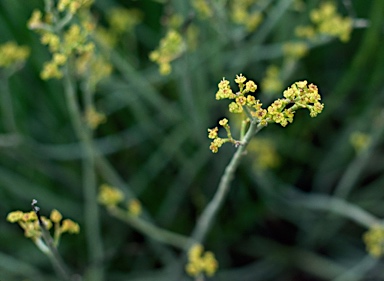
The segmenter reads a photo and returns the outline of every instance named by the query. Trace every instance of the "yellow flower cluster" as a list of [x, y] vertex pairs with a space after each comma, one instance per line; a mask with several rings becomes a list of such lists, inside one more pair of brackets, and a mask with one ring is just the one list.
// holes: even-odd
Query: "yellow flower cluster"
[[368, 253], [374, 257], [379, 258], [384, 255], [384, 227], [379, 225], [375, 225], [363, 234], [363, 241], [365, 242]]
[[59, 0], [57, 7], [58, 11], [62, 12], [66, 11], [72, 14], [75, 14], [79, 9], [84, 8], [88, 8], [93, 4], [94, 0]]
[[232, 1], [231, 10], [231, 17], [233, 22], [237, 24], [244, 25], [249, 32], [255, 31], [260, 24], [262, 22], [263, 18], [262, 14], [257, 10], [252, 11], [251, 6], [257, 1], [251, 0], [234, 0]]
[[141, 22], [142, 16], [139, 10], [135, 9], [115, 8], [110, 10], [107, 13], [107, 20], [109, 24], [110, 28], [110, 32], [111, 32], [117, 35], [132, 31], [134, 28], [136, 26]]
[[59, 67], [64, 66], [70, 56], [75, 54], [78, 55], [82, 55], [86, 53], [93, 53], [94, 48], [94, 44], [92, 42], [88, 42], [87, 38], [90, 32], [83, 27], [77, 24], [72, 24], [64, 33], [61, 39], [57, 34], [52, 32], [46, 31], [42, 34], [41, 41], [44, 45], [47, 45], [52, 54], [52, 60], [45, 63], [41, 76], [44, 80], [52, 78], [60, 79], [63, 74]]
[[247, 147], [247, 150], [250, 155], [254, 155], [254, 167], [258, 170], [264, 170], [270, 168], [274, 168], [278, 166], [280, 162], [280, 158], [271, 140], [266, 139], [254, 138]]
[[124, 195], [122, 191], [114, 187], [110, 186], [106, 184], [102, 184], [99, 191], [98, 198], [99, 203], [108, 207], [114, 207], [118, 204], [124, 200]]
[[[241, 74], [236, 76], [235, 82], [238, 83], [239, 91], [234, 93], [229, 85], [229, 81], [223, 78], [218, 85], [219, 89], [216, 94], [216, 100], [229, 99], [236, 100], [229, 104], [229, 111], [232, 113], [240, 113], [245, 112], [247, 116], [247, 120], [251, 120], [258, 123], [262, 126], [266, 126], [270, 123], [277, 123], [284, 127], [293, 121], [294, 115], [297, 109], [306, 108], [310, 111], [310, 116], [314, 117], [322, 112], [324, 105], [320, 103], [321, 97], [318, 92], [317, 86], [313, 84], [308, 85], [307, 81], [302, 81], [294, 83], [288, 89], [283, 92], [284, 99], [277, 99], [266, 109], [262, 108], [262, 103], [249, 92], [256, 92], [257, 86], [252, 80], [247, 81], [246, 77]], [[221, 146], [226, 142], [230, 142], [236, 145], [240, 145], [241, 141], [236, 141], [231, 137], [227, 119], [222, 125], [227, 131], [228, 138], [224, 139], [218, 137], [218, 128], [208, 129], [208, 137], [213, 140], [210, 146], [211, 151], [216, 153]]]
[[159, 72], [163, 75], [168, 75], [172, 70], [170, 62], [174, 60], [180, 56], [184, 52], [186, 48], [184, 41], [181, 35], [177, 31], [172, 29], [172, 30], [168, 31], [164, 38], [161, 39], [159, 46], [156, 50], [152, 51], [149, 56], [150, 60], [155, 62], [159, 64]]
[[25, 46], [19, 46], [14, 42], [7, 42], [1, 45], [0, 46], [0, 67], [3, 68], [11, 67], [11, 66], [23, 64], [27, 58], [29, 56], [30, 52], [29, 48]]
[[[99, 191], [98, 198], [98, 202], [108, 208], [117, 208], [118, 204], [124, 201], [124, 197], [125, 197], [123, 193], [120, 189], [111, 186], [107, 184], [102, 184]], [[142, 207], [140, 201], [136, 199], [130, 199], [127, 203], [128, 214], [133, 216], [136, 217], [140, 215], [142, 211]]]
[[203, 19], [211, 18], [213, 16], [213, 12], [207, 0], [192, 0], [192, 4], [193, 8], [197, 11], [198, 15]]
[[227, 138], [222, 138], [218, 136], [218, 127], [212, 128], [214, 129], [208, 129], [208, 137], [213, 140], [210, 145], [210, 149], [213, 153], [217, 153], [219, 148], [225, 143], [230, 142], [236, 145], [239, 145], [239, 142], [232, 138], [232, 133], [231, 135], [230, 127], [226, 118], [223, 119], [219, 121], [219, 123], [226, 131], [227, 134]]
[[[41, 238], [42, 234], [37, 215], [34, 211], [27, 212], [25, 213], [21, 211], [15, 211], [8, 214], [7, 221], [13, 223], [17, 223], [23, 228], [25, 236], [35, 241]], [[73, 234], [79, 233], [80, 229], [79, 225], [73, 221], [69, 219], [62, 220], [62, 216], [60, 212], [54, 209], [51, 213], [49, 219], [43, 216], [41, 218], [47, 230], [51, 229], [54, 224], [54, 233], [55, 241], [56, 245], [57, 245], [62, 234], [66, 232]]]
[[210, 277], [214, 275], [218, 268], [218, 263], [213, 253], [208, 251], [204, 252], [204, 247], [200, 244], [195, 244], [189, 249], [188, 254], [188, 262], [185, 268], [186, 272], [192, 277], [196, 277], [204, 274]]
[[268, 94], [280, 92], [283, 88], [283, 85], [280, 76], [280, 71], [278, 67], [274, 65], [272, 65], [267, 68], [265, 77], [263, 79], [261, 83], [262, 88], [264, 92]]
[[[89, 9], [94, 0], [59, 0], [55, 7], [60, 13], [50, 13], [48, 12], [44, 15], [39, 9], [34, 11], [28, 23], [29, 28], [37, 31], [41, 37], [41, 43], [47, 46], [52, 55], [52, 59], [44, 64], [41, 74], [41, 78], [45, 80], [54, 78], [59, 79], [63, 77], [62, 67], [70, 61], [74, 61], [77, 72], [80, 77], [85, 76], [93, 87], [103, 78], [110, 75], [112, 69], [111, 65], [100, 59], [100, 55], [95, 52], [95, 45], [90, 39], [95, 30], [95, 25], [90, 15]], [[70, 20], [76, 16], [76, 20]]]
[[308, 52], [308, 47], [306, 43], [302, 42], [288, 42], [283, 45], [283, 52], [286, 57], [294, 59], [299, 59], [305, 56]]
[[343, 43], [349, 40], [353, 25], [352, 19], [348, 17], [343, 17], [337, 13], [336, 5], [332, 2], [327, 2], [323, 1], [318, 9], [313, 10], [310, 14], [311, 21], [315, 25], [311, 26], [299, 26], [296, 30], [296, 35], [300, 37], [313, 38], [317, 34], [321, 34], [339, 38]]

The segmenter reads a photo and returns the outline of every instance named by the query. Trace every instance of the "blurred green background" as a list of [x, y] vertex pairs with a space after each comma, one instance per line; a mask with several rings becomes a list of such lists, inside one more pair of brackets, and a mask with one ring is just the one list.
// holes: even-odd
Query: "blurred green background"
[[[216, 155], [210, 152], [206, 129], [215, 127], [219, 119], [228, 115], [234, 131], [238, 129], [236, 117], [228, 114], [226, 101], [215, 101], [218, 82], [224, 77], [231, 81], [241, 72], [260, 86], [255, 95], [266, 105], [281, 95], [282, 90], [296, 81], [305, 79], [318, 86], [325, 107], [323, 113], [313, 120], [305, 110], [297, 112], [293, 123], [284, 128], [273, 123], [256, 135], [257, 141], [244, 159], [231, 186], [231, 191], [205, 243], [205, 248], [215, 253], [220, 267], [216, 276], [208, 280], [349, 280], [383, 280], [382, 262], [368, 257], [362, 238], [365, 229], [350, 220], [323, 210], [314, 210], [295, 203], [318, 194], [340, 197], [380, 217], [384, 214], [383, 140], [384, 64], [384, 5], [382, 0], [356, 0], [334, 1], [341, 16], [354, 18], [354, 26], [349, 42], [341, 42], [338, 38], [323, 36], [315, 43], [308, 41], [308, 54], [297, 60], [289, 60], [281, 49], [286, 42], [303, 40], [294, 35], [296, 26], [310, 24], [310, 11], [318, 7], [322, 1], [259, 0], [250, 2], [249, 11], [260, 11], [264, 18], [256, 30], [250, 31], [243, 25], [234, 23], [230, 17], [236, 1], [207, 1], [215, 10], [210, 18], [202, 18], [189, 1], [127, 1], [95, 0], [92, 11], [101, 26], [107, 26], [106, 12], [115, 7], [141, 10], [141, 22], [129, 33], [121, 37], [110, 58], [114, 69], [111, 76], [98, 85], [95, 98], [97, 109], [107, 115], [107, 121], [95, 130], [95, 143], [116, 173], [119, 188], [132, 190], [159, 226], [188, 236], [202, 210], [213, 196], [225, 167], [236, 148], [225, 144]], [[6, 215], [13, 210], [29, 211], [32, 198], [37, 199], [45, 216], [55, 207], [64, 215], [84, 225], [81, 163], [82, 153], [71, 124], [60, 80], [42, 81], [39, 76], [43, 63], [51, 58], [46, 48], [40, 44], [38, 35], [25, 26], [34, 8], [43, 9], [43, 1], [0, 0], [0, 44], [11, 40], [30, 47], [31, 54], [24, 67], [8, 79], [1, 79], [2, 88], [9, 86], [12, 102], [6, 101], [1, 88], [0, 157], [0, 238], [0, 280], [54, 280], [54, 273], [48, 260], [23, 233], [19, 227], [6, 221]], [[105, 257], [100, 263], [106, 270], [106, 280], [181, 280], [175, 272], [179, 250], [169, 248], [165, 253], [152, 241], [109, 215], [100, 206]], [[180, 34], [186, 38], [188, 28], [193, 27], [196, 32], [195, 42], [172, 63], [172, 72], [167, 76], [160, 75], [157, 64], [149, 60], [149, 53], [155, 49], [168, 30], [175, 15], [181, 16]], [[83, 228], [79, 236], [63, 236], [59, 250], [72, 269], [81, 274], [88, 266]], [[268, 93], [262, 83], [271, 64], [280, 67], [283, 89], [276, 93]], [[9, 105], [13, 107], [18, 133], [9, 132], [4, 112]], [[353, 136], [364, 136], [371, 140], [366, 147], [354, 146]], [[274, 159], [272, 167], [262, 165], [265, 153]], [[97, 171], [98, 184], [106, 182], [105, 175]]]

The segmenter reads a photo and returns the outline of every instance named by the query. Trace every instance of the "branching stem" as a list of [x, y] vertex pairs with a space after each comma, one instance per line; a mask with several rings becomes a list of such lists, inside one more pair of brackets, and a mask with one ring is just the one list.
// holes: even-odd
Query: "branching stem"
[[252, 137], [261, 130], [264, 126], [254, 120], [253, 120], [247, 132], [244, 137], [241, 141], [243, 145], [240, 145], [225, 169], [224, 173], [221, 178], [218, 188], [213, 198], [206, 207], [203, 211], [192, 233], [192, 238], [196, 241], [201, 243], [205, 238], [208, 232], [212, 226], [216, 215], [223, 203], [229, 190], [230, 184], [238, 167], [241, 162], [241, 159], [245, 152], [245, 150]]

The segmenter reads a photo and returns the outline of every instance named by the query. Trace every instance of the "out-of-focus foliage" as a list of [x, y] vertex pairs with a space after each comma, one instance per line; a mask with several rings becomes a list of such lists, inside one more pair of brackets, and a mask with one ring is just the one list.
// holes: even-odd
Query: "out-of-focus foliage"
[[[294, 82], [306, 80], [318, 85], [325, 110], [313, 120], [305, 111], [297, 111], [294, 122], [284, 128], [272, 123], [257, 135], [235, 177], [228, 197], [213, 226], [198, 260], [212, 251], [216, 274], [206, 280], [285, 280], [380, 280], [384, 278], [380, 260], [374, 257], [382, 253], [382, 229], [356, 223], [355, 207], [379, 218], [384, 216], [383, 192], [384, 72], [384, 0], [331, 1], [261, 0], [121, 1], [95, 0], [90, 10], [95, 25], [90, 38], [103, 58], [84, 65], [78, 53], [78, 81], [94, 68], [94, 108], [85, 108], [84, 84], [78, 82], [76, 93], [83, 116], [91, 128], [98, 155], [95, 160], [97, 186], [117, 186], [124, 194], [114, 194], [119, 199], [126, 198], [127, 213], [142, 216], [160, 227], [189, 236], [201, 211], [212, 198], [225, 167], [237, 147], [226, 144], [215, 154], [211, 153], [206, 132], [226, 116], [228, 103], [214, 99], [218, 84], [224, 77], [231, 82], [239, 72], [259, 85], [256, 96], [266, 107]], [[0, 6], [0, 213], [4, 215], [0, 223], [0, 280], [56, 280], [49, 261], [24, 235], [21, 228], [6, 221], [7, 214], [15, 210], [30, 211], [31, 199], [38, 199], [42, 215], [48, 216], [54, 208], [80, 224], [81, 233], [62, 237], [59, 250], [63, 258], [74, 272], [84, 274], [89, 266], [85, 225], [82, 160], [85, 156], [71, 124], [61, 79], [41, 80], [45, 62], [56, 62], [48, 47], [41, 44], [40, 34], [28, 29], [27, 24], [35, 10], [44, 10], [44, 0], [2, 0]], [[191, 280], [184, 270], [189, 261], [179, 250], [153, 241], [112, 216], [100, 205], [100, 217], [104, 256], [96, 265], [105, 269], [106, 280]], [[231, 121], [232, 134], [242, 130], [235, 117]], [[104, 194], [104, 201], [114, 199]]]

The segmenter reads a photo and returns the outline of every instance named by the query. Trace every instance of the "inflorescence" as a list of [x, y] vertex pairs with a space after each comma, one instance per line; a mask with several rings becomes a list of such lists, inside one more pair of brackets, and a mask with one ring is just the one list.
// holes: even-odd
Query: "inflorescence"
[[[124, 201], [124, 196], [123, 192], [119, 189], [115, 187], [111, 186], [107, 184], [102, 184], [99, 191], [98, 198], [98, 202], [103, 205], [108, 209], [112, 209], [121, 208], [117, 206]], [[127, 214], [134, 217], [139, 217], [142, 212], [142, 207], [140, 201], [134, 198], [126, 201]]]
[[[13, 223], [18, 223], [20, 227], [24, 230], [24, 235], [29, 238], [36, 242], [42, 238], [42, 231], [39, 220], [38, 216], [35, 211], [25, 212], [19, 211], [14, 211], [8, 214], [7, 221]], [[51, 213], [49, 218], [41, 215], [41, 220], [48, 231], [54, 226], [54, 241], [56, 246], [58, 245], [60, 238], [62, 234], [67, 232], [71, 234], [75, 234], [79, 233], [80, 229], [79, 225], [75, 222], [69, 219], [62, 219], [62, 215], [58, 210], [54, 209]]]
[[[262, 108], [262, 103], [251, 94], [256, 91], [257, 87], [254, 81], [250, 80], [247, 81], [246, 77], [241, 74], [236, 76], [235, 81], [239, 87], [239, 91], [234, 93], [230, 86], [230, 82], [223, 78], [218, 85], [219, 89], [216, 94], [216, 100], [227, 99], [233, 100], [229, 105], [229, 111], [232, 113], [246, 113], [246, 122], [255, 122], [264, 127], [271, 123], [277, 123], [284, 127], [293, 122], [294, 115], [297, 110], [301, 108], [309, 109], [311, 117], [315, 117], [322, 112], [324, 106], [321, 102], [321, 97], [315, 84], [308, 84], [307, 80], [296, 82], [283, 92], [284, 98], [277, 99], [267, 108]], [[232, 136], [226, 117], [218, 122], [226, 130], [227, 136], [225, 139], [218, 136], [218, 127], [208, 129], [208, 137], [212, 140], [210, 148], [213, 153], [219, 152], [217, 151], [224, 143], [229, 142], [237, 145], [241, 145], [241, 140], [235, 140]]]
[[187, 273], [191, 276], [194, 277], [200, 276], [205, 274], [209, 277], [214, 275], [218, 268], [218, 263], [213, 253], [209, 251], [204, 252], [204, 247], [200, 244], [195, 244], [188, 250], [188, 262], [185, 268]]
[[365, 241], [367, 252], [372, 256], [376, 258], [379, 258], [383, 256], [384, 252], [384, 227], [380, 225], [373, 225], [368, 231], [364, 233], [363, 238], [364, 243]]

